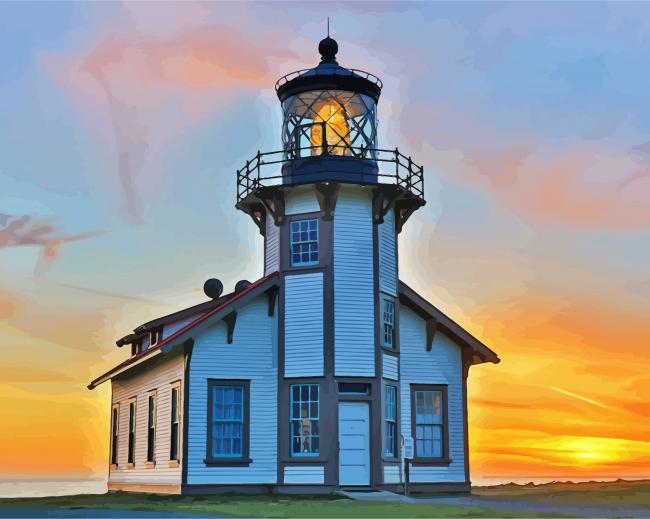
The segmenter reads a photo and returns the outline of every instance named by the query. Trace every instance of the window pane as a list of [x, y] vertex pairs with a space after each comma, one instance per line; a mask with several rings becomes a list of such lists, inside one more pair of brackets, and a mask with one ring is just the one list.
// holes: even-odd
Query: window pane
[[313, 264], [318, 262], [318, 219], [305, 220], [295, 221], [291, 223], [290, 241], [290, 246], [292, 265]]
[[299, 384], [291, 387], [290, 391], [291, 395], [291, 446], [293, 455], [315, 455], [319, 453], [318, 424], [318, 384]]

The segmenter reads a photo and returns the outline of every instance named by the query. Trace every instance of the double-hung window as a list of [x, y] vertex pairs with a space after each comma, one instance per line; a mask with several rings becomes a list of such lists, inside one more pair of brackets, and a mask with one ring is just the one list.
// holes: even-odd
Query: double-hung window
[[381, 333], [382, 345], [388, 348], [395, 349], [396, 345], [395, 342], [395, 304], [393, 300], [383, 299], [382, 310], [382, 328]]
[[448, 448], [446, 443], [447, 439], [446, 407], [447, 403], [447, 386], [417, 386], [411, 386], [412, 398], [412, 424], [415, 441], [415, 458], [435, 458], [442, 459], [447, 457]]
[[148, 408], [147, 431], [147, 462], [152, 463], [155, 461], [155, 444], [156, 412], [156, 392], [151, 392], [148, 396]]
[[290, 230], [291, 262], [291, 266], [300, 266], [317, 265], [319, 261], [318, 221], [319, 220], [315, 218], [313, 219], [297, 220], [290, 222]]
[[128, 456], [127, 460], [128, 464], [135, 464], [135, 444], [136, 422], [136, 400], [129, 402], [129, 418], [128, 441]]
[[171, 406], [170, 429], [170, 461], [179, 461], [180, 429], [180, 384], [177, 383], [171, 387]]
[[119, 404], [115, 404], [112, 408], [111, 419], [111, 465], [118, 465], [118, 447], [119, 439], [118, 441], [119, 427]]
[[209, 417], [208, 460], [215, 461], [232, 461], [248, 457], [249, 413], [249, 381], [223, 381], [213, 380], [208, 383], [209, 396]]
[[384, 441], [384, 455], [391, 457], [396, 457], [396, 418], [397, 412], [396, 387], [388, 385], [385, 388], [385, 428], [384, 432], [385, 436]]
[[291, 410], [290, 414], [291, 428], [291, 452], [292, 456], [316, 456], [320, 454], [319, 442], [320, 438], [319, 429], [319, 384], [298, 384], [290, 386], [290, 402]]

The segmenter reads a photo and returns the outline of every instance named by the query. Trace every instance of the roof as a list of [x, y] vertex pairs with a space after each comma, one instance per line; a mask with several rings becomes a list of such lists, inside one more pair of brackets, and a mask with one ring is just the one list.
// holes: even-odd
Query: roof
[[400, 280], [399, 285], [399, 295], [400, 302], [404, 304], [416, 312], [417, 314], [426, 319], [434, 319], [438, 327], [441, 327], [460, 341], [466, 346], [472, 349], [475, 355], [483, 362], [491, 362], [495, 364], [500, 362], [498, 355], [486, 345], [467, 331], [436, 307], [421, 296], [406, 284]]
[[152, 320], [140, 325], [134, 329], [134, 333], [129, 334], [116, 341], [118, 347], [137, 341], [152, 330], [160, 326], [181, 320], [203, 313], [210, 311], [226, 302], [237, 293], [232, 291], [232, 293], [192, 306]]
[[[123, 373], [129, 369], [166, 351], [173, 345], [180, 344], [180, 338], [203, 322], [212, 317], [217, 317], [233, 309], [237, 302], [244, 303], [278, 283], [278, 273], [275, 272], [256, 281], [241, 291], [231, 293], [216, 300], [191, 307], [147, 323], [142, 327], [155, 323], [160, 324], [164, 322], [173, 321], [186, 317], [193, 315], [192, 313], [185, 313], [193, 310], [194, 314], [202, 312], [209, 303], [212, 309], [203, 313], [184, 327], [155, 345], [127, 359], [91, 382], [87, 387], [92, 390], [100, 384], [119, 374]], [[200, 310], [195, 310], [200, 307]]]

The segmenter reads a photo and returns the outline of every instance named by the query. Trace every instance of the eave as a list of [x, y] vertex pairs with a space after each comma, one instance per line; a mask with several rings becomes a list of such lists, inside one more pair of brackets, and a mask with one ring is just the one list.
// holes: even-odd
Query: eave
[[471, 364], [477, 364], [485, 362], [499, 363], [500, 359], [496, 353], [481, 341], [475, 337], [441, 311], [400, 280], [399, 285], [399, 298], [400, 302], [411, 309], [427, 321], [427, 347], [428, 349], [435, 333], [436, 329], [441, 328], [447, 333], [456, 339], [464, 346], [470, 349], [472, 354]]
[[[230, 315], [239, 307], [247, 303], [253, 298], [279, 284], [279, 276], [276, 272], [256, 281], [246, 288], [236, 293], [210, 311], [201, 315], [184, 327], [154, 346], [124, 361], [91, 382], [87, 387], [91, 390], [102, 383], [135, 367], [161, 354], [169, 353], [172, 349], [185, 342], [190, 331], [198, 331], [197, 328], [208, 320], [216, 320]], [[232, 336], [232, 329], [228, 331]]]

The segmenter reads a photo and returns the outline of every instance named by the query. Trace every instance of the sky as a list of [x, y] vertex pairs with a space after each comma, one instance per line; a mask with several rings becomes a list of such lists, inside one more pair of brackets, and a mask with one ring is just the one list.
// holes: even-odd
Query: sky
[[0, 347], [0, 479], [105, 477], [108, 451], [109, 385], [88, 392], [86, 384], [127, 356], [114, 342], [143, 322], [204, 300], [202, 281], [218, 276], [230, 291], [238, 279], [256, 279], [262, 275], [262, 239], [251, 220], [235, 208], [235, 170], [259, 150], [280, 149], [281, 114], [273, 83], [283, 74], [318, 64], [317, 46], [329, 15], [341, 65], [375, 73], [385, 84], [379, 104], [379, 145], [399, 149], [424, 166], [426, 206], [412, 216], [399, 238], [400, 277], [497, 352], [503, 362], [472, 367], [468, 388], [472, 479], [650, 477], [650, 148], [650, 3], [431, 3], [184, 3], [133, 2], [0, 3]]

